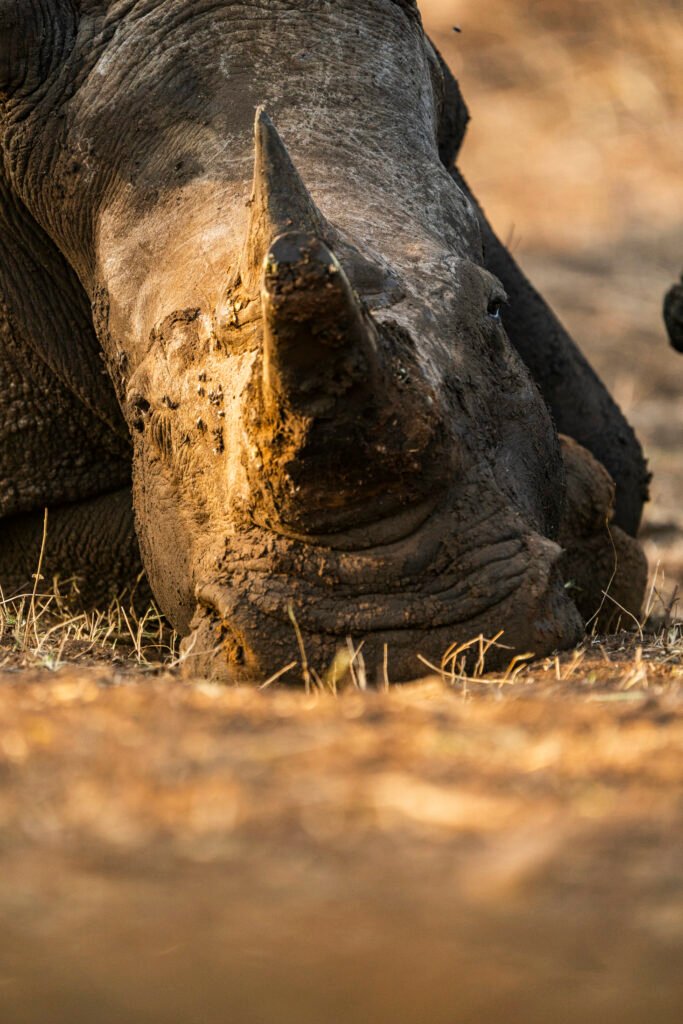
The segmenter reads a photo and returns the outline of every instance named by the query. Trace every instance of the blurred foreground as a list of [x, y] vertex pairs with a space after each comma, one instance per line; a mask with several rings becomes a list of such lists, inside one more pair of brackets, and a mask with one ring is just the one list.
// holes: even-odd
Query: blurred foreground
[[461, 682], [454, 691], [437, 680], [376, 694], [311, 694], [244, 690], [122, 675], [109, 667], [69, 670], [52, 678], [34, 670], [0, 689], [0, 873], [0, 995], [3, 1022], [179, 1024], [364, 1023], [556, 1022], [675, 1023], [683, 1019], [683, 699], [680, 652], [626, 649], [618, 641], [541, 666], [523, 681]]

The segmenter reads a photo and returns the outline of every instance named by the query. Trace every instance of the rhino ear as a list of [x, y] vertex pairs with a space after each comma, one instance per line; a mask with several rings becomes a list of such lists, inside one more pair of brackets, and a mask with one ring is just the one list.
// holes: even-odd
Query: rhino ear
[[69, 51], [75, 38], [77, 22], [77, 14], [74, 0], [0, 0], [0, 97], [7, 98], [18, 93], [28, 95], [41, 84]]

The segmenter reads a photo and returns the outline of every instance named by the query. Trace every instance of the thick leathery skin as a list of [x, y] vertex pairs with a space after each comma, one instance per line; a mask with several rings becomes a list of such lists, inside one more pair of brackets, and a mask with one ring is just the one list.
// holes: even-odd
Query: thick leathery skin
[[462, 188], [466, 190], [479, 211], [487, 268], [500, 279], [508, 295], [505, 319], [507, 333], [542, 393], [553, 415], [558, 431], [571, 437], [588, 450], [607, 468], [616, 485], [615, 524], [632, 536], [636, 535], [648, 494], [649, 474], [640, 444], [633, 430], [610, 395], [562, 324], [498, 238], [459, 172], [454, 171], [454, 176]]
[[77, 279], [55, 247], [10, 190], [0, 168], [0, 518], [41, 508], [46, 504], [74, 502], [126, 485], [130, 478], [130, 447], [125, 426], [94, 333], [89, 305]]
[[[55, 506], [48, 509], [46, 540], [38, 593], [52, 593], [55, 577], [59, 580], [60, 590], [66, 598], [75, 591], [77, 604], [87, 607], [105, 606], [113, 599], [134, 588], [142, 569], [134, 526], [131, 497], [129, 487], [118, 491], [71, 505]], [[16, 515], [2, 521], [0, 532], [0, 580], [5, 598], [31, 591], [39, 563], [44, 531], [44, 512]], [[149, 593], [143, 583], [143, 594], [148, 597]]]
[[627, 628], [640, 620], [648, 573], [647, 560], [638, 542], [614, 524], [615, 484], [602, 464], [570, 437], [561, 437], [567, 484], [565, 511], [558, 538], [564, 549], [561, 564], [562, 573], [574, 601], [589, 627], [606, 633], [620, 621]]

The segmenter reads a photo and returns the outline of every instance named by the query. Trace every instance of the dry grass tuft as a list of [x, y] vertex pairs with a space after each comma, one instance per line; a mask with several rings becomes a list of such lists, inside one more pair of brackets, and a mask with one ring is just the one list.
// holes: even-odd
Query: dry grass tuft
[[[437, 665], [416, 652], [416, 677], [422, 664], [427, 673], [438, 677], [446, 688], [459, 692], [466, 698], [497, 689], [543, 687], [570, 682], [605, 685], [614, 692], [643, 694], [654, 681], [678, 684], [683, 678], [683, 621], [671, 616], [670, 610], [657, 618], [650, 613], [637, 627], [608, 636], [590, 635], [577, 649], [534, 662], [532, 653], [512, 653], [504, 671], [492, 672], [487, 668], [488, 653], [507, 649], [502, 631], [490, 639], [480, 635], [466, 642], [451, 645]], [[179, 667], [179, 638], [153, 603], [142, 613], [118, 599], [104, 609], [75, 613], [57, 588], [51, 593], [27, 593], [6, 599], [0, 591], [0, 670], [44, 669], [53, 672], [70, 667], [107, 664], [129, 673], [168, 671]], [[304, 678], [306, 691], [336, 696], [351, 688], [362, 692], [370, 688], [361, 647], [348, 640], [326, 672], [318, 673], [305, 659], [303, 640], [298, 632], [302, 661], [293, 661], [263, 682], [260, 689], [287, 686], [293, 673]], [[386, 670], [380, 688], [390, 688]]]
[[54, 672], [66, 665], [90, 663], [102, 660], [140, 670], [156, 670], [173, 664], [177, 660], [178, 637], [153, 603], [141, 615], [135, 608], [118, 599], [104, 609], [75, 613], [63, 593], [56, 585], [52, 593], [38, 593], [35, 587], [32, 592], [7, 598], [0, 592], [0, 669], [44, 668]]

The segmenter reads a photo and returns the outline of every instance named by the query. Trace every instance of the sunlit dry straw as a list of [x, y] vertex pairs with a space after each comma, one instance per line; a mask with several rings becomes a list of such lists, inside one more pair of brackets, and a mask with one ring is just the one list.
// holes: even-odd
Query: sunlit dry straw
[[44, 508], [44, 516], [42, 538], [37, 570], [33, 577], [34, 582], [29, 609], [29, 613], [26, 620], [26, 626], [24, 640], [25, 647], [28, 643], [28, 635], [32, 625], [37, 643], [38, 641], [37, 625], [35, 613], [36, 601], [36, 597], [39, 583], [42, 579], [42, 570], [47, 538], [48, 514], [48, 509]]
[[294, 628], [301, 659], [301, 671], [306, 693], [309, 694], [311, 689], [312, 678], [302, 634], [291, 601], [288, 606], [288, 614]]
[[355, 648], [351, 637], [347, 637], [346, 642], [350, 657], [349, 666], [349, 671], [354, 685], [358, 690], [367, 691], [367, 679], [365, 663], [362, 653], [364, 642], [361, 642], [358, 648]]
[[259, 687], [259, 689], [264, 690], [268, 688], [289, 672], [296, 668], [299, 663], [296, 661], [292, 661], [287, 665], [280, 669], [272, 675], [263, 683]]

